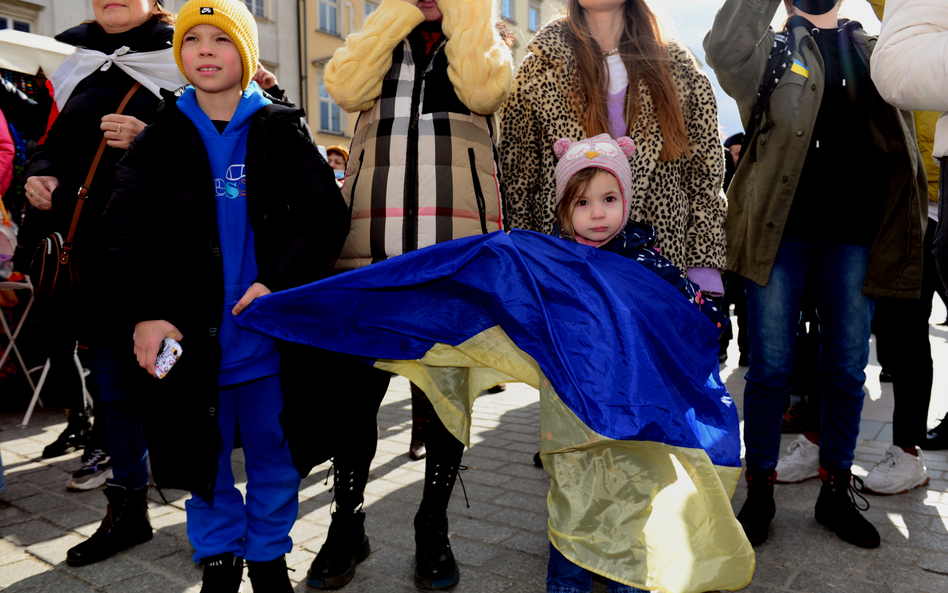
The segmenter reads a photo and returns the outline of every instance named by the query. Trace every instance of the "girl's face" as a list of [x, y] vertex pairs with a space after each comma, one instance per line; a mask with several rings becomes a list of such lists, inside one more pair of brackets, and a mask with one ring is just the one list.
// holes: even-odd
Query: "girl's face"
[[595, 12], [622, 12], [626, 0], [577, 0], [580, 7], [588, 11]]
[[130, 30], [143, 24], [150, 19], [155, 9], [156, 0], [92, 0], [93, 9], [96, 21], [106, 33], [111, 34], [121, 33]]
[[572, 214], [572, 224], [574, 233], [591, 242], [599, 242], [607, 240], [618, 232], [624, 222], [624, 211], [620, 187], [616, 178], [610, 173], [606, 171], [601, 171], [590, 180], [585, 189], [576, 201]]

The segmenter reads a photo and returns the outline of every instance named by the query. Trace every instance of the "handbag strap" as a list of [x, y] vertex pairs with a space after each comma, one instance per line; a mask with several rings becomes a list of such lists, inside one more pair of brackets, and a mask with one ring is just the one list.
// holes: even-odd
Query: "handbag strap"
[[[104, 133], [88, 173], [84, 182], [80, 187], [77, 195], [78, 199], [64, 245], [61, 258], [63, 264], [67, 263], [69, 255], [80, 216], [81, 210], [89, 190], [92, 181], [107, 144]], [[115, 113], [116, 115], [121, 114], [131, 98], [141, 86], [141, 83], [136, 82], [127, 93]]]

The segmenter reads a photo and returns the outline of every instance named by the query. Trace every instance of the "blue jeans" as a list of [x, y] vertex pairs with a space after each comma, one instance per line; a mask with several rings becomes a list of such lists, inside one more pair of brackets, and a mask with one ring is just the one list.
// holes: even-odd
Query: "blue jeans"
[[147, 448], [143, 432], [143, 420], [141, 400], [143, 393], [142, 385], [148, 380], [154, 380], [138, 364], [130, 341], [123, 348], [90, 347], [90, 370], [93, 378], [99, 386], [100, 396], [105, 408], [107, 436], [114, 478], [108, 480], [110, 484], [118, 485], [130, 490], [136, 490], [147, 486], [148, 476], [146, 460]]
[[[547, 580], [547, 593], [588, 593], [592, 590], [593, 582], [593, 573], [571, 562], [551, 544]], [[606, 579], [608, 593], [647, 593], [642, 590]]]
[[2, 458], [0, 458], [0, 495], [5, 490], [6, 486], [2, 461]]
[[[220, 403], [218, 420], [222, 441], [212, 505], [195, 494], [186, 502], [188, 536], [195, 550], [194, 561], [230, 552], [249, 561], [262, 562], [276, 559], [292, 551], [292, 542], [289, 533], [298, 515], [298, 494], [301, 478], [292, 461], [279, 418], [283, 405], [279, 376], [274, 375], [238, 385], [219, 388]], [[239, 426], [247, 476], [246, 498], [236, 489], [231, 459], [235, 437], [235, 429]]]
[[785, 237], [781, 241], [767, 286], [746, 282], [750, 345], [750, 362], [744, 395], [744, 437], [747, 468], [753, 470], [771, 470], [775, 469], [780, 449], [782, 411], [789, 391], [789, 379], [795, 355], [797, 325], [800, 319], [803, 295], [808, 279], [812, 279], [816, 287], [816, 304], [821, 331], [820, 362], [822, 377], [822, 430], [820, 450], [820, 467], [829, 471], [850, 469], [853, 461], [864, 398], [865, 371], [869, 356], [870, 327], [875, 300], [860, 293], [867, 271], [870, 247]]

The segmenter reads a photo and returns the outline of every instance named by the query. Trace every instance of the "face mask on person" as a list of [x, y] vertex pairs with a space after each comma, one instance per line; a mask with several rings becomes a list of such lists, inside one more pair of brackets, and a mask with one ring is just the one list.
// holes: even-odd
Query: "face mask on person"
[[341, 180], [345, 178], [346, 171], [344, 170], [334, 170], [334, 175], [336, 180]]
[[829, 12], [838, 4], [839, 0], [794, 0], [793, 5], [798, 9], [808, 14], [817, 15], [825, 14]]

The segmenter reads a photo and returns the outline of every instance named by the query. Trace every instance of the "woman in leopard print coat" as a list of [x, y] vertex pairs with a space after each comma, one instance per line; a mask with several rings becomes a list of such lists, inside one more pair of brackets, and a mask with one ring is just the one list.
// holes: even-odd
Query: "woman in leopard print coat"
[[[629, 135], [638, 147], [629, 160], [633, 175], [633, 197], [629, 218], [650, 224], [658, 230], [661, 253], [710, 294], [722, 291], [719, 271], [725, 268], [725, 237], [723, 227], [727, 203], [722, 191], [724, 164], [718, 129], [717, 105], [711, 84], [684, 43], [664, 40], [660, 24], [642, 0], [628, 0], [616, 9], [621, 12], [603, 19], [597, 8], [598, 0], [568, 0], [568, 16], [553, 21], [537, 34], [529, 46], [530, 52], [517, 72], [512, 93], [501, 111], [501, 146], [502, 190], [507, 206], [507, 227], [553, 233], [556, 159], [552, 145], [562, 137], [578, 140], [608, 131], [613, 137]], [[626, 80], [637, 80], [632, 92], [609, 88], [610, 71], [614, 83], [623, 76], [615, 67], [628, 71]], [[610, 22], [618, 22], [612, 38], [597, 34], [599, 24]], [[607, 113], [610, 125], [600, 118], [599, 129], [590, 129], [590, 112]], [[627, 56], [648, 54], [652, 50], [651, 64]], [[664, 82], [652, 73], [662, 67], [667, 72]], [[585, 63], [592, 76], [576, 76]], [[603, 89], [599, 92], [573, 92], [592, 86]], [[599, 85], [583, 84], [590, 79], [602, 81]], [[615, 103], [618, 96], [618, 118], [617, 123]]]

